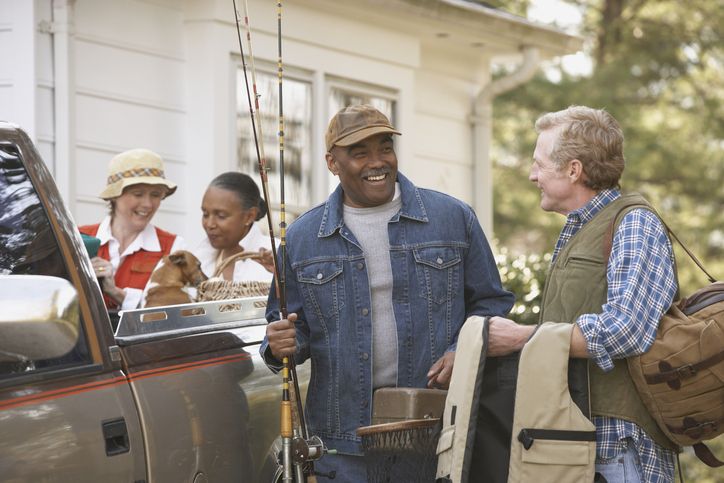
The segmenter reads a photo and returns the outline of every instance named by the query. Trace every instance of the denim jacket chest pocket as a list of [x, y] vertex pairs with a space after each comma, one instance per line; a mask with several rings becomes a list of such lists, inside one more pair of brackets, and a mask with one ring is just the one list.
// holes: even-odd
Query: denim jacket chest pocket
[[336, 316], [345, 305], [344, 289], [343, 262], [335, 260], [311, 262], [296, 268], [296, 276], [304, 298], [305, 306], [312, 307], [320, 318], [329, 319]]
[[447, 246], [435, 246], [413, 249], [419, 286], [424, 290], [420, 290], [420, 296], [439, 304], [449, 301], [458, 289], [462, 256], [460, 252], [460, 248]]

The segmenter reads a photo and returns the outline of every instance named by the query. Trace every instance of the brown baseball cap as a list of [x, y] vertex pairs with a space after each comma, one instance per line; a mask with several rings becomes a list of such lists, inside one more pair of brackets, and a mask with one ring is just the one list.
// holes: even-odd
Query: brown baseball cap
[[371, 105], [352, 105], [344, 108], [337, 112], [330, 122], [325, 137], [327, 151], [330, 151], [334, 145], [345, 147], [349, 146], [365, 139], [373, 135], [381, 133], [388, 133], [402, 135], [391, 124], [387, 116]]

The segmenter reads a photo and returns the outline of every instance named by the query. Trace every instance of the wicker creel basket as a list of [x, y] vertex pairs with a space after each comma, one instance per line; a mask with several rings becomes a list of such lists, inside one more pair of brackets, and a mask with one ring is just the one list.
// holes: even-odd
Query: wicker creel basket
[[261, 254], [258, 252], [250, 252], [242, 251], [223, 260], [217, 267], [212, 277], [206, 281], [202, 282], [197, 289], [197, 301], [214, 301], [256, 296], [267, 296], [270, 288], [270, 283], [258, 281], [228, 281], [221, 278], [224, 269], [230, 264], [240, 260], [253, 259], [261, 259]]

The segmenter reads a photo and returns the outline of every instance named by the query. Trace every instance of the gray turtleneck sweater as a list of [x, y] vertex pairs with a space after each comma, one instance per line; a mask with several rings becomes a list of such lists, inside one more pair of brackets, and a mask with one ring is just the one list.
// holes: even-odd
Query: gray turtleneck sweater
[[373, 341], [372, 339], [373, 388], [396, 386], [398, 357], [397, 330], [392, 301], [393, 277], [391, 266], [388, 226], [388, 222], [400, 209], [402, 204], [398, 185], [396, 185], [395, 195], [390, 202], [376, 207], [366, 208], [355, 208], [344, 205], [344, 224], [353, 232], [363, 251], [367, 268], [372, 306], [371, 314]]

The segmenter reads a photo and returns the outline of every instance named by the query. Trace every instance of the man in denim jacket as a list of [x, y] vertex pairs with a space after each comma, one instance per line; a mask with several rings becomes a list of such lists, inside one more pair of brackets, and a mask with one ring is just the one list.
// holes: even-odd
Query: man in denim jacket
[[364, 462], [356, 429], [370, 424], [373, 391], [380, 387], [447, 387], [451, 375], [458, 333], [466, 318], [472, 315], [503, 315], [511, 309], [514, 296], [503, 289], [491, 250], [474, 212], [467, 204], [442, 193], [416, 187], [398, 171], [392, 136], [398, 134], [385, 115], [373, 107], [364, 105], [344, 108], [332, 118], [326, 136], [328, 170], [340, 178], [340, 184], [325, 203], [306, 212], [288, 228], [285, 266], [288, 320], [280, 320], [278, 300], [273, 290], [269, 299], [267, 336], [260, 350], [268, 365], [278, 371], [282, 357], [294, 355], [297, 364], [311, 357], [312, 365], [306, 408], [309, 430], [341, 455], [325, 457], [315, 465], [318, 472], [336, 471], [335, 483], [366, 481]]

